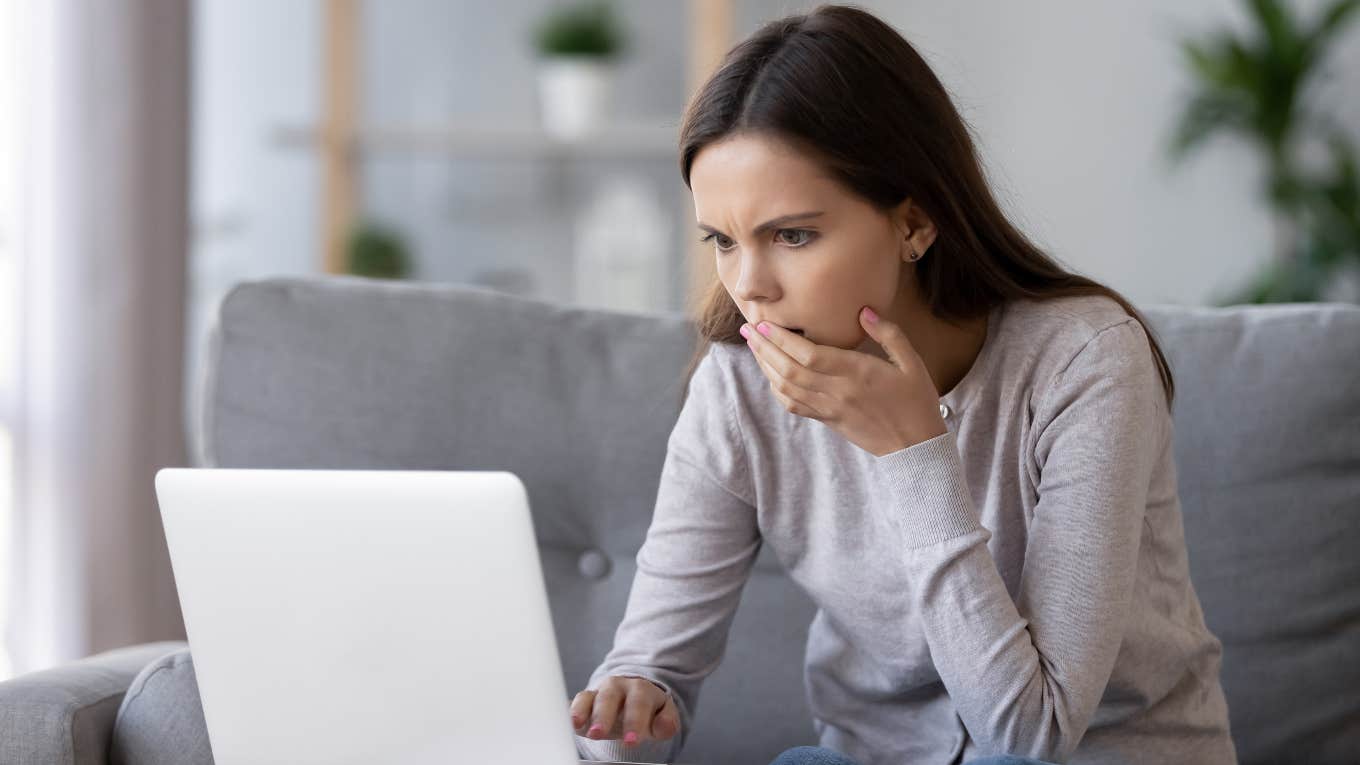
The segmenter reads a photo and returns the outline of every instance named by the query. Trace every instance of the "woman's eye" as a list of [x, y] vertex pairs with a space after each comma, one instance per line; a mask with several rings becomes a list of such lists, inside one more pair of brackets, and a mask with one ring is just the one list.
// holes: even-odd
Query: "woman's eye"
[[[815, 233], [809, 230], [797, 229], [782, 229], [776, 232], [776, 236], [785, 244], [791, 247], [802, 247], [811, 242], [815, 237]], [[698, 239], [702, 243], [714, 242], [720, 251], [728, 251], [734, 247], [734, 243], [724, 235], [714, 233], [710, 233]], [[794, 235], [792, 239], [784, 235]]]
[[727, 237], [712, 233], [710, 233], [700, 238], [700, 243], [706, 243], [716, 239], [716, 246], [721, 250], [727, 250], [731, 248], [730, 241]]

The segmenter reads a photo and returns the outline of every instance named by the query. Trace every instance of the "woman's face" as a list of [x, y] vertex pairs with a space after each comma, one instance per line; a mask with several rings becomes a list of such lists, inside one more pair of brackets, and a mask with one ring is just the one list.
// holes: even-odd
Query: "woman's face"
[[812, 342], [848, 349], [858, 348], [868, 339], [859, 322], [859, 309], [867, 304], [881, 315], [895, 315], [891, 308], [902, 291], [901, 279], [913, 279], [912, 269], [902, 267], [906, 232], [895, 217], [875, 208], [828, 177], [819, 166], [784, 143], [766, 137], [748, 134], [728, 138], [704, 147], [692, 162], [690, 181], [699, 227], [714, 251], [717, 275], [749, 324], [765, 321], [791, 329], [801, 329]]

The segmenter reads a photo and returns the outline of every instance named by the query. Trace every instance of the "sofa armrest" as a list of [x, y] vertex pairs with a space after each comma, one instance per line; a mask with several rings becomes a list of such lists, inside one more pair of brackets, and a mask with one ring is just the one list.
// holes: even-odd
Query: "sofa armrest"
[[163, 655], [187, 647], [185, 641], [162, 641], [119, 648], [47, 669], [28, 673], [0, 683], [0, 763], [19, 765], [107, 765], [115, 719], [125, 692], [143, 667]]

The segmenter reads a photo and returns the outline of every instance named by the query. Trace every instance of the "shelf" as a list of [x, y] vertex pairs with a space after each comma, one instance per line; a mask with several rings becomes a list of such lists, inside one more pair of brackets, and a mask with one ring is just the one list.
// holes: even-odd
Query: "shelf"
[[[377, 125], [357, 128], [355, 140], [355, 149], [444, 154], [472, 158], [502, 157], [515, 158], [542, 156], [556, 157], [641, 158], [675, 158], [678, 154], [678, 125], [645, 122], [609, 125], [579, 139], [563, 140], [544, 132], [539, 126], [467, 122], [461, 123], [422, 125]], [[316, 127], [287, 126], [275, 129], [273, 138], [277, 144], [288, 147], [315, 147], [321, 144], [322, 130]]]

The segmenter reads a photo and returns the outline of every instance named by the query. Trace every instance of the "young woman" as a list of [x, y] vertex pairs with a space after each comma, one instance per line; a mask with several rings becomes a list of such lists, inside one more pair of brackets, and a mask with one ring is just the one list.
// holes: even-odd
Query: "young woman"
[[790, 747], [775, 763], [895, 765], [995, 762], [1055, 763], [1236, 762], [1220, 675], [1221, 644], [1207, 628], [1189, 575], [1173, 457], [1173, 383], [1166, 359], [1140, 313], [1117, 292], [1061, 268], [1007, 221], [987, 186], [967, 127], [925, 61], [889, 25], [856, 8], [825, 6], [768, 24], [735, 47], [688, 107], [681, 131], [681, 168], [719, 275], [701, 312], [702, 345], [691, 364], [688, 391], [668, 444], [655, 512], [615, 644], [570, 707], [582, 757], [664, 762], [679, 755], [695, 712], [701, 681], [718, 666], [743, 585], [761, 544], [771, 545], [789, 574], [819, 606], [809, 630], [804, 678], [820, 746]]

